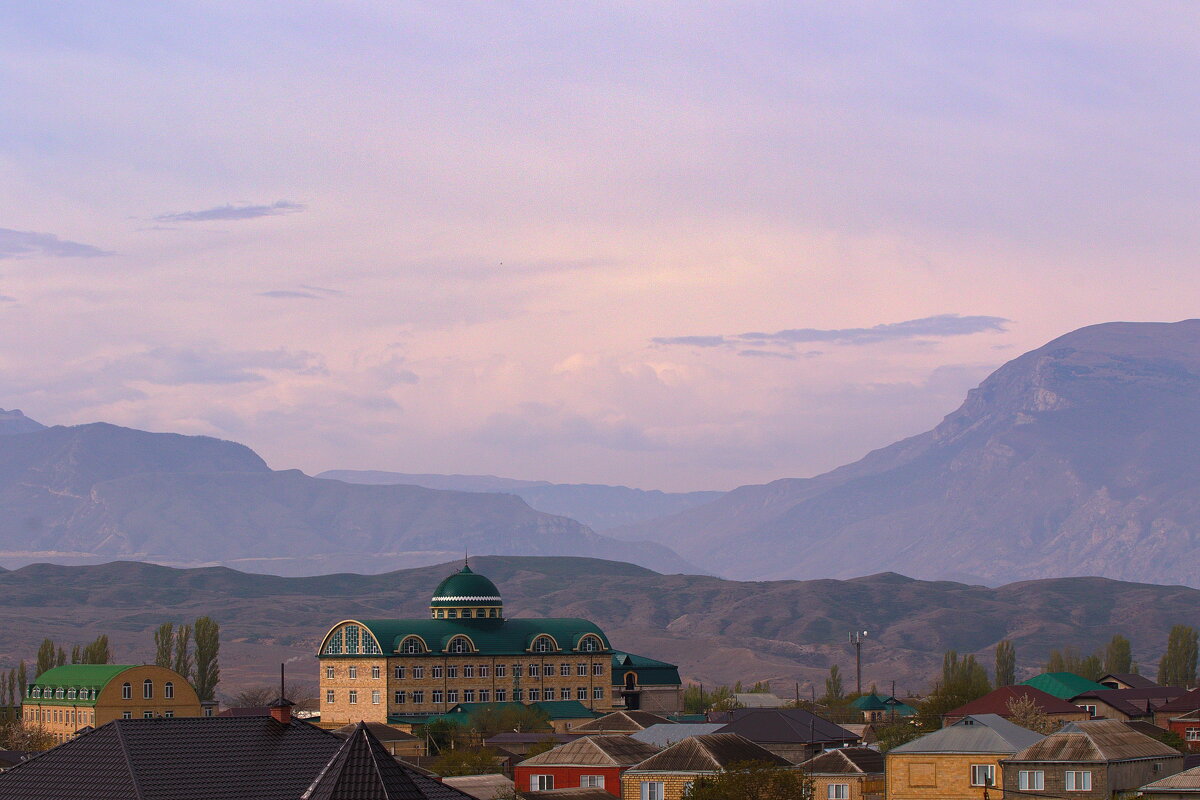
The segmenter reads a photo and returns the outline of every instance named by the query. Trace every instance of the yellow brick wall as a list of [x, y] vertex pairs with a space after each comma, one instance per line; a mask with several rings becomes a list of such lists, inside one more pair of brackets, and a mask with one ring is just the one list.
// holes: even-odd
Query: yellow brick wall
[[[1011, 754], [928, 754], [900, 754], [888, 754], [886, 758], [886, 800], [976, 800], [983, 797], [983, 787], [970, 785], [971, 765], [990, 764], [995, 766], [995, 788], [1004, 785], [1000, 759], [1010, 758]], [[993, 790], [993, 795], [998, 796], [1000, 792]]]
[[663, 800], [682, 800], [688, 784], [699, 777], [699, 773], [683, 773], [675, 774], [653, 773], [638, 773], [627, 772], [622, 775], [621, 784], [621, 800], [641, 800], [641, 782], [646, 781], [657, 781], [663, 783]]
[[813, 797], [817, 800], [826, 800], [828, 796], [828, 787], [832, 784], [849, 784], [849, 800], [863, 800], [868, 797], [880, 797], [885, 789], [883, 777], [869, 777], [862, 775], [846, 774], [844, 775], [813, 775], [814, 792]]

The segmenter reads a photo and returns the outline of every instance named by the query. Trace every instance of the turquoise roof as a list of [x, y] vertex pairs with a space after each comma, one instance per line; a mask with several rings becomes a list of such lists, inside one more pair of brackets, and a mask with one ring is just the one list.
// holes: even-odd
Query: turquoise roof
[[501, 604], [501, 597], [498, 589], [491, 580], [470, 570], [469, 566], [465, 565], [460, 571], [442, 580], [434, 591], [431, 601], [431, 606], [487, 605], [492, 606]]
[[471, 716], [482, 708], [529, 707], [544, 710], [550, 720], [592, 718], [603, 715], [592, 711], [578, 701], [570, 701], [547, 701], [528, 703], [528, 704], [512, 701], [500, 703], [458, 703], [443, 713], [415, 714], [392, 714], [388, 716], [388, 723], [425, 724], [439, 720], [445, 720], [461, 725], [469, 725]]
[[612, 686], [623, 685], [625, 673], [632, 671], [636, 673], [639, 686], [669, 685], [674, 686], [682, 684], [676, 665], [633, 654], [617, 651], [612, 654]]
[[1070, 672], [1056, 672], [1054, 673], [1044, 673], [1024, 681], [1020, 685], [1027, 685], [1036, 688], [1062, 700], [1069, 700], [1085, 692], [1102, 691], [1108, 691], [1110, 688]]
[[534, 641], [540, 635], [549, 635], [559, 649], [547, 653], [582, 652], [578, 649], [584, 636], [591, 634], [599, 639], [602, 649], [597, 653], [608, 653], [611, 647], [603, 631], [591, 621], [576, 618], [484, 619], [423, 619], [352, 620], [370, 631], [378, 642], [384, 654], [396, 653], [405, 639], [413, 636], [421, 638], [429, 654], [442, 654], [456, 636], [466, 636], [473, 645], [475, 652], [481, 655], [531, 655]]
[[876, 694], [861, 695], [850, 703], [851, 707], [863, 711], [881, 711], [890, 713], [894, 712], [897, 716], [913, 716], [918, 712], [915, 708], [900, 701], [893, 697], [883, 696]]
[[[98, 694], [112, 679], [137, 665], [95, 664], [71, 664], [57, 667], [47, 670], [32, 681], [26, 689], [25, 704], [36, 705], [44, 703], [55, 705], [69, 701], [73, 705], [94, 705], [95, 699], [91, 690]], [[39, 689], [39, 695], [47, 691], [56, 693], [58, 689], [64, 689], [64, 697], [32, 697], [31, 693], [34, 688]], [[76, 690], [76, 698], [66, 698], [66, 692], [72, 689]], [[89, 689], [87, 698], [77, 695], [80, 689]]]

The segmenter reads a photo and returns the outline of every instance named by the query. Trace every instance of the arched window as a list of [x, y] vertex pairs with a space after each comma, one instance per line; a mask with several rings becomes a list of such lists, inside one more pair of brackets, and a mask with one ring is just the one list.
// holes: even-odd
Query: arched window
[[143, 681], [143, 699], [152, 699], [154, 696], [153, 681], [148, 678]]
[[70, 688], [67, 693], [67, 699], [76, 699], [77, 692], [75, 688]]
[[65, 693], [63, 687], [58, 687], [55, 692], [55, 699], [63, 699]]
[[401, 652], [408, 654], [415, 654], [425, 652], [425, 648], [422, 642], [419, 638], [410, 636], [403, 641], [401, 647]]
[[130, 682], [125, 682], [122, 686], [122, 699], [128, 700], [132, 698], [132, 686]]
[[30, 692], [31, 697], [36, 698], [41, 698], [41, 691], [39, 687], [34, 687]]
[[601, 644], [598, 638], [589, 634], [583, 638], [580, 645], [580, 650], [587, 653], [596, 652], [601, 649]]
[[472, 651], [469, 641], [464, 637], [456, 637], [450, 642], [450, 653], [467, 653]]
[[342, 630], [339, 629], [331, 635], [325, 650], [325, 654], [341, 654], [343, 649], [343, 639]]
[[174, 689], [173, 682], [168, 681], [164, 685], [164, 699], [174, 699]]
[[359, 628], [355, 625], [348, 625], [344, 627], [345, 635], [345, 652], [349, 654], [355, 654], [359, 653]]
[[535, 638], [533, 650], [540, 653], [549, 652], [553, 651], [555, 649], [553, 641], [550, 637], [544, 635]]
[[373, 636], [364, 631], [362, 639], [362, 652], [366, 654], [377, 655], [381, 654], [381, 651]]

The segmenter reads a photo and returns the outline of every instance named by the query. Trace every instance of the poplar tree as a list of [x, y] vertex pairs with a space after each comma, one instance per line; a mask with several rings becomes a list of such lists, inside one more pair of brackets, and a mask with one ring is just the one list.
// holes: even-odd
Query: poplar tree
[[193, 669], [193, 664], [191, 648], [191, 641], [193, 634], [193, 626], [186, 624], [180, 624], [175, 630], [175, 635], [173, 660], [170, 666], [178, 673], [186, 678], [191, 676]]
[[1016, 663], [1015, 648], [1012, 642], [1008, 640], [1003, 640], [997, 646], [995, 653], [995, 683], [997, 688], [1012, 685], [1016, 683], [1015, 677]]
[[1104, 670], [1106, 674], [1127, 674], [1132, 673], [1133, 667], [1130, 641], [1122, 635], [1118, 634], [1113, 636], [1105, 651]]
[[107, 664], [112, 662], [112, 653], [109, 644], [109, 639], [106, 634], [102, 634], [83, 648], [81, 663], [88, 664]]
[[202, 701], [213, 699], [220, 675], [218, 660], [219, 650], [219, 626], [211, 617], [205, 616], [196, 620], [194, 631], [196, 648], [195, 659], [195, 677], [193, 685]]
[[154, 635], [155, 649], [155, 664], [160, 667], [171, 669], [173, 665], [174, 635], [174, 627], [172, 623], [167, 622], [161, 624], [155, 631]]
[[826, 703], [835, 703], [841, 701], [844, 697], [844, 689], [841, 675], [839, 667], [835, 664], [830, 667], [830, 673], [825, 682], [825, 695], [823, 699]]
[[1160, 685], [1193, 688], [1196, 684], [1197, 655], [1198, 647], [1198, 634], [1196, 629], [1186, 625], [1174, 625], [1170, 632], [1166, 651], [1160, 660], [1157, 679]]
[[56, 666], [55, 660], [56, 656], [54, 642], [48, 638], [43, 640], [39, 648], [37, 656], [35, 678]]

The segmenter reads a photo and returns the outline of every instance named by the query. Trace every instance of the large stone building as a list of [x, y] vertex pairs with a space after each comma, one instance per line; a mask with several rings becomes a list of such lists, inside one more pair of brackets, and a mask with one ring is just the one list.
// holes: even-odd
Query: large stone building
[[404, 722], [403, 717], [446, 713], [459, 704], [514, 702], [576, 701], [595, 713], [611, 711], [625, 684], [614, 693], [613, 651], [603, 631], [589, 620], [570, 618], [511, 619], [504, 617], [502, 600], [494, 582], [466, 567], [440, 582], [430, 602], [429, 619], [344, 620], [331, 627], [318, 649], [322, 725], [356, 722]]
[[23, 717], [26, 723], [46, 730], [60, 742], [68, 740], [84, 727], [98, 727], [116, 719], [190, 717], [202, 716], [201, 704], [196, 693], [185, 677], [172, 670], [153, 665], [74, 664], [52, 668], [41, 674], [27, 687], [23, 704]]

